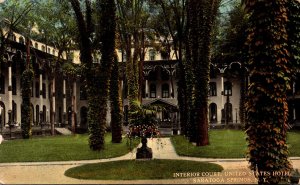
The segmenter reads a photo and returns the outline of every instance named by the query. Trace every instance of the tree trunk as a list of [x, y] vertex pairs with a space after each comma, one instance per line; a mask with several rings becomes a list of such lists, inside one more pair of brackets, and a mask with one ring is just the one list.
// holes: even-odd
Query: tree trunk
[[287, 0], [280, 0], [272, 1], [266, 0], [256, 1], [246, 0], [245, 2], [249, 15], [249, 25], [247, 43], [249, 50], [249, 72], [251, 75], [251, 84], [248, 89], [247, 106], [247, 118], [246, 129], [248, 145], [248, 158], [251, 166], [250, 167], [257, 175], [259, 184], [277, 184], [281, 181], [285, 182], [290, 177], [286, 176], [271, 175], [273, 171], [289, 172], [292, 167], [288, 159], [288, 148], [286, 143], [286, 139], [288, 127], [287, 120], [288, 116], [287, 93], [290, 84], [291, 70], [288, 66], [289, 60], [289, 54], [287, 48], [287, 39], [288, 37], [286, 29], [287, 21], [287, 13], [286, 6]]

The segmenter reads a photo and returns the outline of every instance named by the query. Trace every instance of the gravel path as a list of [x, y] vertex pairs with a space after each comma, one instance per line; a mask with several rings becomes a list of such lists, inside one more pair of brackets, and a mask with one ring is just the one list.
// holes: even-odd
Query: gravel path
[[[170, 179], [164, 180], [108, 180], [80, 180], [67, 177], [63, 174], [67, 169], [81, 165], [91, 163], [104, 162], [120, 160], [135, 159], [135, 151], [120, 157], [109, 159], [78, 161], [48, 162], [20, 163], [0, 163], [0, 184], [75, 184], [253, 184], [257, 183], [251, 172], [248, 168], [248, 162], [244, 159], [209, 159], [205, 158], [183, 157], [178, 156], [175, 151], [169, 138], [162, 138], [158, 139], [152, 139], [148, 141], [148, 146], [152, 148], [153, 152], [153, 157], [157, 159], [177, 159], [184, 160], [205, 161], [215, 163], [221, 165], [225, 170], [221, 173], [211, 174], [207, 173], [203, 173], [201, 177], [183, 178], [177, 175], [177, 177], [170, 177]], [[292, 160], [294, 167], [300, 168], [300, 162], [299, 158], [295, 158]], [[187, 172], [180, 175], [194, 175]]]

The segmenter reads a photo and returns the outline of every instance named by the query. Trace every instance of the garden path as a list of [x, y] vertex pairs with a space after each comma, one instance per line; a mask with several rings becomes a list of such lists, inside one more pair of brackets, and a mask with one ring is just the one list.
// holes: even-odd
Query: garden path
[[[160, 138], [158, 139], [152, 139], [148, 140], [148, 146], [152, 148], [153, 152], [153, 157], [157, 159], [167, 159], [190, 160], [212, 162], [223, 166], [224, 170], [222, 174], [216, 174], [214, 177], [209, 174], [203, 174], [211, 176], [206, 177], [188, 178], [184, 179], [180, 178], [174, 178], [166, 180], [112, 180], [83, 180], [75, 179], [64, 176], [64, 172], [68, 169], [74, 167], [84, 164], [92, 163], [113, 161], [120, 160], [135, 159], [135, 151], [132, 152], [120, 157], [108, 159], [95, 160], [77, 161], [50, 162], [14, 163], [0, 163], [0, 183], [11, 184], [219, 184], [254, 184], [256, 181], [253, 175], [248, 175], [251, 173], [247, 166], [248, 164], [246, 159], [210, 159], [190, 157], [182, 157], [177, 155], [171, 143], [170, 138]], [[300, 168], [300, 161], [298, 158], [294, 158], [293, 163], [295, 167]], [[244, 172], [247, 174], [241, 174], [238, 172]]]

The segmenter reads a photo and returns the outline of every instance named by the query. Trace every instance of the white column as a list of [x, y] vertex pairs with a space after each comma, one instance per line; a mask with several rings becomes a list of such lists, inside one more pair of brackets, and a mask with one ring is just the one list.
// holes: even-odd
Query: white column
[[8, 69], [8, 106], [7, 110], [9, 111], [10, 109], [12, 112], [12, 72], [11, 63], [13, 62], [10, 62]]
[[149, 79], [146, 79], [145, 84], [145, 88], [146, 98], [149, 98], [150, 97], [149, 93], [148, 80]]

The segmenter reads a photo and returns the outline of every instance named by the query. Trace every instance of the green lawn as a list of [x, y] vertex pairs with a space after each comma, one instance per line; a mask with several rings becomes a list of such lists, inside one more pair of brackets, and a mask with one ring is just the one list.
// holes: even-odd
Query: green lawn
[[89, 164], [69, 169], [65, 173], [66, 176], [81, 179], [111, 180], [130, 180], [153, 179], [172, 179], [174, 174], [175, 173], [200, 172], [220, 172], [224, 169], [219, 165], [210, 163], [202, 162], [179, 160], [156, 160], [129, 160], [109, 162], [93, 164]]
[[292, 131], [288, 133], [287, 141], [288, 147], [290, 154], [291, 157], [300, 157], [300, 131]]
[[[238, 130], [210, 130], [209, 135], [210, 145], [201, 147], [197, 147], [188, 142], [183, 136], [175, 136], [171, 138], [173, 144], [176, 150], [179, 155], [188, 156], [198, 157], [217, 158], [241, 158], [245, 157], [246, 149], [247, 151], [247, 143], [245, 139], [246, 135], [245, 135], [244, 131]], [[300, 131], [292, 131], [288, 133], [288, 137], [287, 141], [289, 148], [291, 158], [295, 156], [300, 156]]]
[[[125, 138], [122, 143], [119, 144], [111, 143], [111, 134], [107, 134], [105, 137], [105, 149], [101, 151], [90, 151], [88, 144], [88, 134], [83, 135], [61, 136], [52, 136], [39, 138], [35, 138], [27, 140], [15, 140], [7, 141], [3, 142], [0, 146], [0, 162], [27, 162], [54, 161], [59, 161], [82, 160], [95, 159], [110, 158], [114, 157], [121, 156], [130, 152], [129, 146], [127, 144], [127, 139]], [[136, 146], [140, 141], [135, 141], [134, 145]]]

